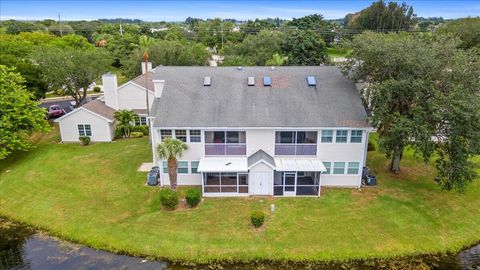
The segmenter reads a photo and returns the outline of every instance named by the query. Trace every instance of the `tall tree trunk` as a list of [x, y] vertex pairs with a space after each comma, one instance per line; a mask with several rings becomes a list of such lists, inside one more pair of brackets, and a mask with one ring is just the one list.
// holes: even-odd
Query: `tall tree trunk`
[[399, 173], [400, 169], [400, 162], [402, 158], [403, 152], [403, 147], [397, 146], [395, 146], [393, 150], [391, 165], [391, 171], [395, 173], [395, 174]]
[[170, 185], [172, 189], [172, 190], [176, 191], [177, 187], [177, 159], [174, 157], [169, 157], [168, 160], [168, 169], [170, 181]]

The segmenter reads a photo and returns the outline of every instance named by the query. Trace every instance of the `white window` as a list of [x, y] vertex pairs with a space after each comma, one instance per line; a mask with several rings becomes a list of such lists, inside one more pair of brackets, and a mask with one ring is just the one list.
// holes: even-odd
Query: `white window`
[[190, 130], [189, 132], [190, 138], [190, 142], [201, 142], [201, 131], [199, 130]]
[[163, 161], [162, 164], [163, 169], [163, 173], [168, 174], [168, 165], [167, 161]]
[[143, 116], [140, 116], [140, 124], [143, 125], [147, 125], [147, 117]]
[[345, 172], [345, 162], [334, 162], [333, 174], [344, 174]]
[[91, 126], [88, 124], [79, 124], [78, 127], [79, 136], [92, 136]]
[[326, 168], [326, 172], [322, 173], [325, 174], [330, 174], [331, 172], [331, 162], [323, 162], [323, 164], [325, 167]]
[[135, 117], [134, 120], [134, 125], [136, 126], [143, 125], [147, 125], [147, 120], [146, 116], [138, 116], [140, 117]]
[[188, 161], [178, 161], [177, 164], [177, 173], [180, 174], [188, 174]]
[[175, 130], [175, 135], [176, 139], [181, 140], [179, 141], [186, 142], [187, 140], [187, 134], [186, 130]]
[[192, 174], [196, 174], [198, 173], [197, 169], [198, 170], [199, 161], [191, 161], [191, 172]]
[[163, 140], [167, 138], [171, 138], [172, 136], [172, 130], [166, 130], [162, 129], [161, 131], [160, 129], [160, 134], [161, 140]]
[[362, 141], [362, 132], [363, 134], [362, 130], [353, 130], [351, 131], [351, 135], [350, 142], [353, 143], [361, 143]]
[[329, 143], [333, 142], [333, 130], [322, 130], [321, 137], [321, 142], [324, 143]]
[[346, 143], [348, 138], [348, 130], [337, 130], [336, 133], [336, 143]]
[[359, 162], [349, 162], [348, 165], [347, 174], [358, 174], [359, 172]]

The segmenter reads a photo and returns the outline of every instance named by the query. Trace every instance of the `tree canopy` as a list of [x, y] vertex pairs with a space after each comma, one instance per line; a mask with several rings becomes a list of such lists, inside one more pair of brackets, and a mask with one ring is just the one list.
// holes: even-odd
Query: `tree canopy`
[[386, 3], [384, 0], [380, 0], [375, 2], [370, 6], [357, 13], [347, 15], [346, 18], [348, 28], [364, 30], [389, 31], [409, 30], [414, 28], [417, 22], [417, 19], [412, 6], [409, 6], [405, 3], [399, 4], [394, 1]]
[[5, 158], [14, 151], [24, 151], [31, 147], [28, 137], [34, 131], [44, 132], [49, 130], [49, 126], [45, 119], [45, 110], [38, 107], [36, 102], [32, 100], [32, 96], [26, 89], [24, 85], [24, 80], [19, 73], [15, 72], [15, 68], [10, 68], [0, 64], [0, 160]]
[[106, 72], [111, 61], [107, 53], [101, 49], [84, 50], [69, 48], [64, 49], [54, 48], [39, 48], [32, 56], [41, 68], [43, 78], [51, 90], [62, 89], [75, 100], [76, 106], [83, 104], [87, 93], [88, 87], [99, 78], [102, 74]]
[[345, 71], [353, 75], [355, 79], [365, 79], [368, 85], [363, 92], [364, 99], [372, 113], [373, 125], [378, 128], [380, 148], [392, 159], [391, 170], [399, 173], [403, 150], [407, 147], [413, 147], [416, 153], [422, 156], [427, 162], [435, 152], [439, 154], [437, 160], [438, 181], [444, 189], [463, 189], [473, 178], [473, 170], [469, 158], [479, 152], [480, 128], [480, 98], [479, 93], [480, 81], [471, 79], [480, 77], [480, 58], [478, 52], [457, 49], [458, 41], [447, 36], [413, 35], [407, 33], [389, 34], [365, 33], [354, 38], [350, 45], [354, 50], [350, 62], [346, 64]]
[[480, 16], [475, 18], [463, 18], [455, 20], [450, 21], [444, 24], [440, 27], [439, 32], [446, 33], [458, 36], [462, 42], [460, 43], [459, 47], [466, 49], [475, 47], [480, 49]]
[[327, 62], [328, 58], [326, 51], [326, 44], [323, 39], [319, 34], [314, 31], [310, 30], [300, 30], [288, 35], [286, 39], [283, 43], [283, 50], [288, 59], [287, 61], [288, 65], [318, 65]]
[[[158, 40], [154, 40], [150, 45], [148, 49], [149, 58], [154, 66], [160, 65], [195, 66], [205, 65], [208, 61], [210, 54], [205, 47], [197, 43], [186, 43], [178, 41]], [[140, 64], [143, 58], [143, 50], [137, 47], [131, 55], [122, 62], [126, 75], [133, 77], [142, 73]]]

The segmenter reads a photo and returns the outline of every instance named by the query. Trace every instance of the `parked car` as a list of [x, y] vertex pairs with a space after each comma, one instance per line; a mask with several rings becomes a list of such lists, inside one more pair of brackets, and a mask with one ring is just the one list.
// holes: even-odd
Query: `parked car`
[[65, 115], [66, 112], [58, 105], [50, 105], [48, 109], [48, 116], [47, 114], [48, 119], [51, 119], [59, 117]]

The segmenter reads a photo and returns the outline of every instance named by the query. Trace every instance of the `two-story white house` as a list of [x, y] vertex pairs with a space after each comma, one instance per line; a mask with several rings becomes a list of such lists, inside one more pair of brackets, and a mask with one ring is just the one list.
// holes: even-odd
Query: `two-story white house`
[[169, 185], [167, 162], [158, 158], [155, 149], [165, 138], [174, 137], [188, 144], [188, 149], [178, 162], [178, 185], [201, 185], [204, 196], [238, 196], [261, 195], [292, 196], [319, 195], [321, 186], [360, 187], [362, 168], [365, 164], [370, 127], [366, 112], [353, 82], [343, 76], [337, 68], [331, 66], [299, 67], [159, 67], [153, 69], [154, 100], [150, 114], [152, 126], [152, 148], [154, 163], [161, 167], [161, 185]]

